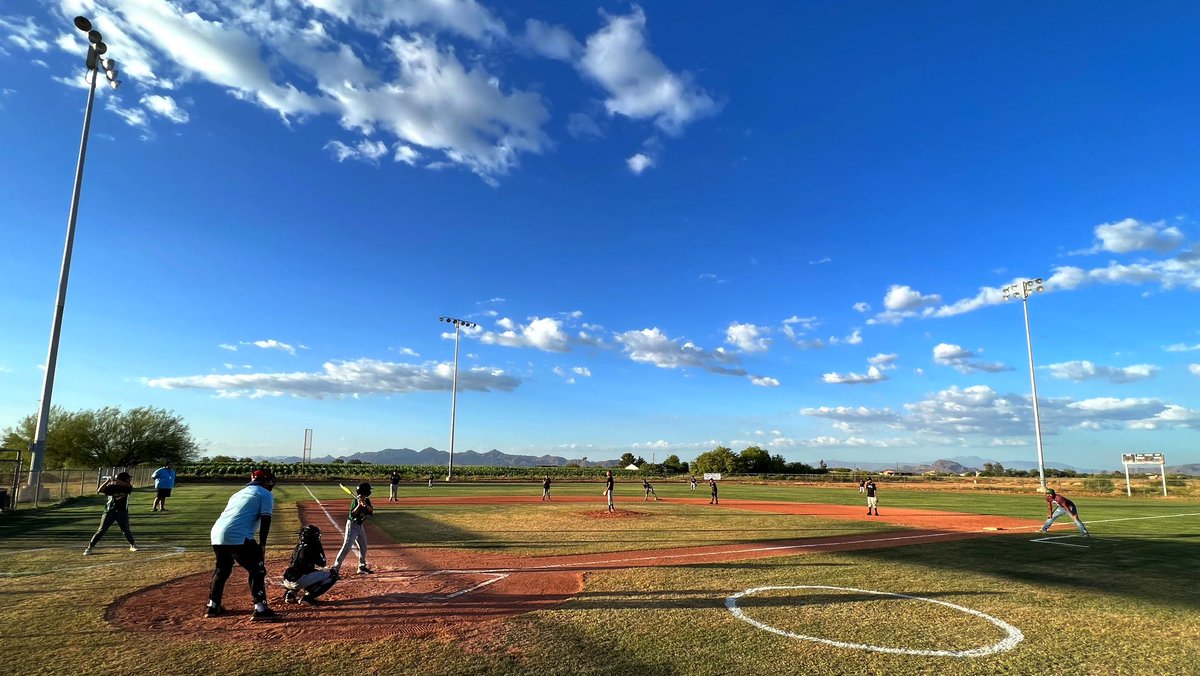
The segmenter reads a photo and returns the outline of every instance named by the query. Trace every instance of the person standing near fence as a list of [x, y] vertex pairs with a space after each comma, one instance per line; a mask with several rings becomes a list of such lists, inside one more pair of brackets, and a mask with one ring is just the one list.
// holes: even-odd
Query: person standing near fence
[[96, 491], [107, 496], [106, 509], [99, 528], [92, 537], [88, 545], [82, 553], [86, 556], [92, 554], [93, 548], [115, 521], [129, 544], [129, 552], [139, 551], [129, 526], [128, 499], [133, 489], [130, 482], [131, 476], [128, 472], [122, 471], [112, 478], [107, 479]]
[[175, 483], [175, 478], [176, 474], [171, 463], [166, 463], [165, 466], [159, 468], [151, 475], [155, 483], [156, 495], [154, 502], [152, 511], [167, 511], [165, 504], [166, 499], [170, 497]]

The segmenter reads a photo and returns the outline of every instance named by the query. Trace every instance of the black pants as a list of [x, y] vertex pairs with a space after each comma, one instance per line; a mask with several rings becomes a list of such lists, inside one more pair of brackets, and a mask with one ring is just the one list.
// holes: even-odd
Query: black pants
[[101, 538], [115, 521], [117, 523], [121, 531], [130, 545], [136, 545], [129, 526], [129, 515], [127, 511], [106, 511], [102, 519], [101, 525], [91, 539], [89, 544], [89, 548], [94, 547]]
[[266, 572], [262, 549], [253, 539], [247, 539], [242, 545], [212, 545], [216, 557], [216, 565], [210, 588], [210, 599], [215, 606], [220, 606], [225, 585], [232, 572], [235, 562], [249, 572], [249, 585], [254, 602], [266, 602], [265, 578]]

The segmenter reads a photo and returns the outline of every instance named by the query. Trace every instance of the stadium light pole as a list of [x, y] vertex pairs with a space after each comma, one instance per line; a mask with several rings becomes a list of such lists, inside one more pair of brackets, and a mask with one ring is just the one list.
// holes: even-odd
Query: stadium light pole
[[45, 370], [42, 396], [33, 440], [30, 445], [31, 457], [29, 471], [29, 483], [34, 486], [43, 464], [60, 336], [65, 304], [82, 181], [98, 74], [103, 69], [107, 81], [114, 90], [122, 83], [118, 78], [117, 62], [104, 56], [108, 49], [100, 33], [92, 28], [92, 22], [84, 16], [76, 16], [73, 22], [76, 28], [88, 35], [88, 45], [85, 80], [89, 83], [89, 92], [85, 110], [82, 135], [68, 220], [67, 231], [49, 347]]
[[1002, 291], [1004, 300], [1019, 298], [1022, 302], [1024, 317], [1030, 373], [1034, 419], [1039, 478], [1040, 489], [1044, 494], [1046, 486], [1041, 427], [1030, 329], [1028, 307], [1028, 298], [1036, 292], [1044, 292], [1043, 278], [1037, 278], [1032, 280], [1025, 280], [1005, 287]]
[[449, 456], [447, 482], [452, 481], [454, 468], [453, 462], [455, 438], [456, 398], [460, 328], [474, 328], [479, 326], [475, 323], [453, 317], [441, 316], [438, 321], [454, 324], [455, 330], [455, 345], [452, 384], [452, 400]]

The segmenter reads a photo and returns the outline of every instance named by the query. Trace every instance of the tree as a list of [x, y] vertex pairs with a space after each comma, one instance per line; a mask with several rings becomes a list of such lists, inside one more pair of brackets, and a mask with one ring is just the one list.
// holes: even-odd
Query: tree
[[622, 468], [627, 467], [632, 464], [635, 464], [635, 457], [631, 452], [627, 452], [622, 454], [619, 461]]
[[215, 463], [233, 463], [237, 462], [237, 459], [231, 456], [221, 455], [216, 455], [209, 459], [208, 462]]
[[681, 461], [677, 455], [673, 454], [665, 459], [661, 465], [662, 469], [665, 471], [673, 473], [683, 473], [688, 471], [688, 464]]
[[[183, 419], [169, 411], [152, 407], [139, 407], [123, 412], [117, 407], [69, 412], [54, 406], [48, 421], [47, 447], [43, 466], [49, 469], [85, 465], [127, 466], [145, 463], [186, 462], [196, 458], [198, 447]], [[36, 419], [32, 414], [4, 433], [4, 446], [27, 449], [34, 435]]]
[[771, 458], [768, 452], [761, 448], [756, 446], [751, 446], [743, 450], [740, 455], [739, 464], [742, 470], [749, 473], [767, 473], [772, 471], [772, 467]]
[[731, 474], [736, 473], [738, 469], [739, 457], [728, 448], [719, 445], [715, 450], [700, 454], [692, 464], [692, 469], [697, 473], [716, 472]]
[[[53, 406], [50, 412], [43, 465], [44, 469], [56, 469], [88, 464], [89, 460], [81, 449], [82, 445], [81, 441], [90, 424], [89, 411], [69, 412], [58, 406]], [[34, 438], [36, 426], [36, 416], [31, 414], [20, 420], [14, 427], [4, 430], [2, 444], [6, 449], [19, 450], [27, 454]]]

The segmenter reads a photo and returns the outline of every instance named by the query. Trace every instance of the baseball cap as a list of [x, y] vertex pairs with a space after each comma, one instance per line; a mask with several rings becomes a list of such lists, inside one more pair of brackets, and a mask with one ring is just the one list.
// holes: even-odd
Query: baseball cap
[[122, 471], [116, 475], [116, 478], [120, 480], [127, 481], [131, 479], [131, 475], [127, 472]]
[[252, 472], [251, 478], [252, 482], [267, 484], [274, 484], [276, 480], [275, 475], [268, 469], [257, 469]]

